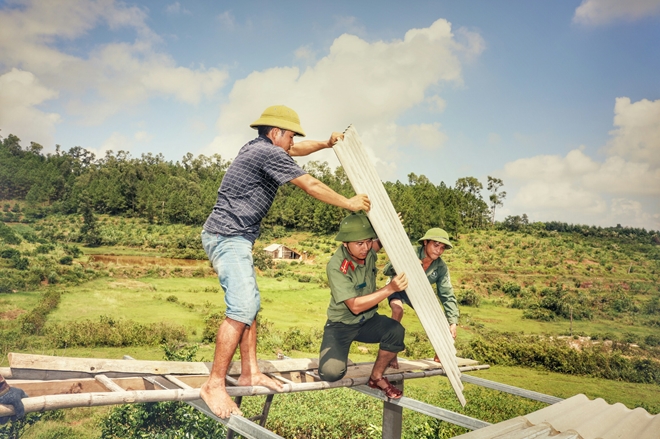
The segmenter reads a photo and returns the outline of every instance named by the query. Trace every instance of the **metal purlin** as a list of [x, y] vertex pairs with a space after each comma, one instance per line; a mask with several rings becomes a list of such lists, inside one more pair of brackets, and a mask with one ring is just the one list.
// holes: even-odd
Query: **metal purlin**
[[449, 324], [443, 311], [399, 219], [396, 211], [378, 175], [375, 167], [369, 159], [355, 128], [351, 124], [344, 133], [344, 139], [337, 142], [333, 148], [343, 167], [356, 193], [368, 194], [371, 204], [371, 209], [368, 216], [397, 273], [406, 273], [409, 284], [406, 291], [425, 330], [429, 339], [439, 358], [460, 403], [465, 407], [466, 401], [462, 393], [463, 385], [457, 363], [454, 342], [449, 330]]

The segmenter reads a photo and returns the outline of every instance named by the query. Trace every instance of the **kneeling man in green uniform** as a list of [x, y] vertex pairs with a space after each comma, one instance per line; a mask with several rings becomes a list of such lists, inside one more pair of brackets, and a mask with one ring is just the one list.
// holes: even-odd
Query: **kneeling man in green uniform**
[[395, 320], [377, 313], [378, 304], [395, 292], [405, 290], [408, 284], [405, 273], [396, 275], [389, 284], [380, 289], [376, 290], [376, 253], [382, 248], [375, 232], [367, 217], [362, 214], [351, 214], [341, 222], [339, 232], [335, 239], [342, 243], [327, 265], [327, 274], [331, 292], [331, 298], [327, 313], [328, 319], [325, 325], [320, 354], [319, 374], [322, 379], [328, 381], [336, 381], [345, 376], [350, 345], [354, 341], [369, 343], [380, 343], [380, 348], [368, 383], [369, 387], [382, 390], [388, 398], [398, 399], [403, 393], [382, 376], [390, 362], [405, 348], [404, 341], [405, 330], [401, 324]]

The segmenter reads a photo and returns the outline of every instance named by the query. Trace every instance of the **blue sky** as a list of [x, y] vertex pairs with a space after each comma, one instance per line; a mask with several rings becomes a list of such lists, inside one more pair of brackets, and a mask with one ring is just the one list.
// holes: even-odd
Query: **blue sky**
[[[0, 1], [0, 135], [17, 134], [27, 146], [32, 140], [43, 145], [46, 152], [80, 146], [103, 156], [107, 150], [127, 150], [133, 155], [161, 152], [168, 160], [178, 160], [187, 152], [233, 158], [241, 146], [255, 135], [249, 126], [267, 105], [283, 103], [297, 110], [309, 138], [324, 138], [353, 122], [384, 180], [403, 180], [412, 172], [453, 186], [459, 177], [474, 176], [485, 184], [488, 174], [503, 179], [507, 197], [496, 218], [525, 213], [533, 220], [552, 220], [608, 226], [619, 224], [660, 231], [660, 0], [508, 1], [306, 2], [228, 1], [34, 1]], [[338, 164], [331, 150], [309, 157]]]

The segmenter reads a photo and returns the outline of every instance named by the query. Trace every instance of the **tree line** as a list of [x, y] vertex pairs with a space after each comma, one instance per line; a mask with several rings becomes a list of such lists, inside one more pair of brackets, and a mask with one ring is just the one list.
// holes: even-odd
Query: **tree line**
[[[216, 154], [210, 156], [187, 154], [179, 161], [166, 161], [162, 154], [143, 154], [138, 158], [125, 151], [108, 152], [101, 159], [79, 145], [64, 152], [58, 144], [54, 153], [44, 154], [42, 146], [34, 142], [24, 148], [19, 138], [11, 134], [0, 140], [0, 200], [23, 200], [28, 204], [23, 211], [24, 217], [37, 219], [50, 213], [81, 214], [90, 222], [95, 213], [144, 218], [155, 223], [203, 224], [216, 200], [217, 191], [231, 162]], [[474, 176], [459, 178], [452, 187], [443, 182], [436, 186], [426, 176], [410, 173], [406, 182], [384, 182], [385, 187], [396, 210], [403, 214], [407, 234], [414, 240], [431, 227], [443, 227], [452, 234], [493, 226], [495, 208], [502, 205], [507, 192], [501, 191], [502, 180], [488, 176], [489, 204], [484, 200], [482, 183]], [[292, 184], [280, 188], [270, 211], [263, 223], [266, 234], [283, 228], [304, 230], [326, 234], [335, 232], [340, 221], [346, 213], [343, 209], [325, 204], [309, 196]], [[332, 170], [327, 163], [313, 161], [305, 165], [305, 170], [342, 195], [349, 197], [355, 193], [342, 167]], [[570, 226], [563, 223], [532, 223], [524, 216], [508, 217], [496, 226], [511, 230], [542, 229], [562, 231], [584, 231], [588, 226]], [[645, 229], [622, 228], [628, 234], [651, 236]]]

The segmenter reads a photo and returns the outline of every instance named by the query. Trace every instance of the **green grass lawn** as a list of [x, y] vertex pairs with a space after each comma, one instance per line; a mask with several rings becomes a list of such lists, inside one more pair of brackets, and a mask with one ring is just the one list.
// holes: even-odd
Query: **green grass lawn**
[[[521, 238], [500, 233], [474, 233], [457, 239], [455, 248], [446, 254], [456, 291], [474, 290], [481, 298], [480, 307], [462, 306], [458, 337], [462, 342], [476, 336], [476, 329], [532, 334], [561, 335], [570, 333], [570, 322], [564, 318], [547, 322], [521, 318], [524, 311], [508, 307], [512, 300], [496, 285], [510, 282], [527, 289], [542, 289], [559, 283], [575, 290], [580, 282], [594, 282], [590, 289], [578, 289], [582, 293], [607, 295], [615, 291], [629, 296], [641, 306], [657, 294], [657, 274], [652, 262], [629, 252], [622, 256], [596, 247], [597, 242], [577, 244], [555, 238], [554, 244], [529, 236]], [[136, 260], [143, 256], [163, 256], [166, 249], [128, 245], [82, 249], [86, 255], [115, 255], [136, 257], [122, 259], [121, 265], [96, 262], [87, 266], [115, 274], [111, 277], [104, 277], [77, 285], [54, 285], [64, 292], [59, 307], [48, 316], [48, 323], [66, 323], [86, 319], [98, 321], [100, 316], [126, 319], [145, 324], [168, 322], [184, 326], [191, 342], [200, 343], [206, 316], [225, 310], [223, 293], [216, 277], [210, 275], [207, 262], [202, 260], [198, 274], [184, 261], [148, 270]], [[259, 274], [258, 281], [262, 295], [261, 321], [272, 324], [272, 330], [282, 332], [294, 329], [303, 331], [322, 330], [331, 293], [324, 283], [325, 265], [337, 246], [327, 238], [296, 233], [280, 241], [298, 250], [310, 252], [314, 257], [305, 263], [275, 262], [273, 268]], [[470, 374], [490, 380], [565, 398], [582, 392], [591, 398], [601, 397], [610, 403], [620, 402], [631, 408], [640, 406], [652, 413], [660, 413], [660, 393], [657, 385], [627, 383], [590, 377], [566, 375], [519, 367], [496, 366]], [[460, 409], [446, 377], [434, 377], [406, 381], [408, 395], [438, 406], [468, 414], [491, 397], [467, 383], [468, 407]], [[75, 437], [96, 438], [97, 421], [109, 411], [104, 408], [66, 410], [65, 419], [37, 424], [25, 438]], [[42, 343], [30, 343], [20, 352], [75, 357], [120, 358], [125, 355], [144, 360], [161, 360], [165, 354], [160, 346], [77, 348], [58, 349], [48, 348]], [[629, 312], [612, 319], [602, 314], [591, 320], [574, 320], [573, 334], [600, 335], [634, 333], [636, 340], [657, 333], [657, 328], [645, 326], [639, 314]], [[41, 290], [0, 295], [0, 329], [17, 329], [20, 314], [35, 307], [42, 294]], [[409, 333], [424, 331], [414, 310], [406, 308], [403, 323]], [[372, 345], [367, 353], [350, 353], [353, 362], [373, 362], [377, 346]], [[212, 361], [215, 345], [199, 344], [197, 360]], [[403, 422], [409, 425], [426, 422], [430, 418], [405, 410]], [[319, 353], [291, 350], [283, 354], [297, 358], [315, 358]], [[133, 231], [128, 221], [122, 226], [128, 242]], [[379, 305], [380, 314], [391, 314], [386, 301]], [[274, 359], [275, 352], [259, 352], [260, 359]], [[382, 253], [377, 266], [382, 267], [388, 258]], [[523, 406], [535, 411], [543, 405], [531, 404]], [[24, 243], [21, 251], [29, 252], [34, 246]], [[299, 282], [300, 277], [311, 276], [311, 282]], [[7, 358], [1, 358], [0, 366], [7, 366]], [[386, 279], [380, 274], [378, 282], [382, 286]], [[137, 228], [147, 229], [148, 225], [138, 223]], [[628, 274], [631, 261], [636, 268]]]

